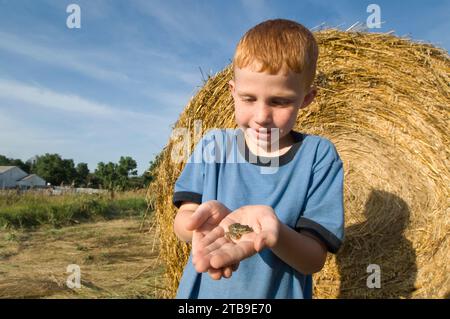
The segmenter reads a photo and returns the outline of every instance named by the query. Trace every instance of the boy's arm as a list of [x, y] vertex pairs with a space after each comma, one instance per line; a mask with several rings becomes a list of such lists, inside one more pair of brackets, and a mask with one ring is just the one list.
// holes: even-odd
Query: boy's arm
[[304, 274], [312, 274], [319, 271], [323, 268], [327, 255], [327, 249], [324, 243], [314, 235], [306, 231], [298, 232], [291, 228], [280, 222], [278, 239], [272, 249], [273, 253], [276, 255], [286, 263], [298, 271]]
[[312, 174], [303, 212], [294, 229], [280, 223], [279, 237], [276, 244], [273, 248], [274, 253], [291, 266], [303, 273], [312, 273], [320, 271], [326, 260], [327, 252], [336, 253], [342, 244], [344, 227], [343, 182], [344, 175], [343, 164], [335, 147], [330, 141], [322, 139], [317, 152], [317, 161], [314, 165], [314, 170]]
[[188, 242], [192, 242], [192, 233], [194, 232], [186, 230], [186, 225], [189, 219], [199, 206], [199, 204], [183, 201], [176, 215], [174, 222], [174, 231], [177, 236], [181, 241]]

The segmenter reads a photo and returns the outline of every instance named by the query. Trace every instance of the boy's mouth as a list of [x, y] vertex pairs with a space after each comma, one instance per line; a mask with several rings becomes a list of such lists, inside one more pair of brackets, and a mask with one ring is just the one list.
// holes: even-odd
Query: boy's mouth
[[265, 140], [271, 137], [271, 129], [262, 129], [258, 130], [251, 128], [250, 127], [250, 132], [252, 135], [254, 137], [258, 139], [263, 139]]

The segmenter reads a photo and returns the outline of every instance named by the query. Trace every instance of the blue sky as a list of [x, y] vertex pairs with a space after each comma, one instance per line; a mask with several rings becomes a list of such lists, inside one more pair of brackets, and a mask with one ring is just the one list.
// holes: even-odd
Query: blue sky
[[[379, 33], [394, 30], [396, 34], [432, 43], [448, 50], [450, 46], [450, 1], [359, 1], [353, 0], [329, 1], [233, 0], [227, 1], [211, 0], [207, 1], [101, 0], [0, 0], [0, 154], [25, 160], [37, 154], [58, 153], [65, 158], [73, 158], [75, 163], [86, 162], [93, 171], [98, 162], [118, 161], [120, 156], [130, 156], [138, 161], [139, 174], [148, 168], [148, 164], [168, 142], [172, 128], [188, 101], [202, 85], [202, 73], [211, 74], [221, 70], [231, 61], [235, 45], [244, 32], [261, 21], [272, 18], [293, 19], [311, 28], [323, 23], [345, 29], [358, 21], [365, 22], [370, 13], [366, 12], [367, 5], [377, 3], [381, 9], [382, 28], [372, 30]], [[81, 7], [81, 29], [68, 29], [66, 8], [73, 2]]]

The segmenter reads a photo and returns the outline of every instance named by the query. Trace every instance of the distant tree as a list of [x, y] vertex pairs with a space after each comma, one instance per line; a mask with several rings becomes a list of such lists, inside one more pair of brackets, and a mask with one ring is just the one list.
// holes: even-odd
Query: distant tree
[[47, 153], [44, 155], [38, 156], [35, 164], [33, 167], [33, 172], [40, 176], [48, 182], [54, 185], [58, 185], [62, 183], [71, 184], [74, 180], [76, 176], [76, 170], [72, 159], [62, 159], [59, 154], [51, 154]]
[[142, 176], [143, 178], [143, 186], [147, 187], [150, 183], [154, 180], [156, 172], [156, 169], [159, 165], [162, 159], [162, 153], [156, 155], [155, 159], [149, 162], [149, 168], [147, 171], [146, 170]]
[[125, 157], [122, 156], [119, 161], [118, 165], [116, 167], [116, 172], [118, 176], [118, 179], [117, 184], [122, 190], [126, 189], [130, 187], [129, 182], [130, 181], [130, 177], [137, 176], [137, 164], [135, 160], [130, 157], [129, 156]]
[[20, 168], [26, 172], [26, 173], [30, 173], [30, 164], [28, 163], [24, 163], [22, 160], [18, 159], [7, 158], [6, 156], [2, 155], [0, 155], [0, 166], [16, 166]]
[[142, 189], [145, 185], [143, 176], [133, 176], [129, 178], [127, 188], [130, 189]]
[[140, 182], [136, 180], [137, 176], [137, 164], [135, 160], [128, 156], [124, 157], [122, 156], [117, 164], [110, 162], [106, 164], [103, 162], [99, 162], [95, 171], [95, 175], [98, 179], [103, 188], [111, 190], [117, 189], [122, 190], [133, 188]]
[[96, 171], [95, 169], [95, 174], [103, 188], [111, 190], [117, 188], [119, 177], [118, 173], [117, 172], [117, 164], [110, 162], [106, 164], [103, 162], [99, 162]]
[[77, 173], [73, 159], [63, 159], [63, 169], [65, 173], [65, 179], [63, 180], [64, 182], [65, 183], [74, 185], [77, 177]]
[[102, 185], [101, 181], [95, 173], [89, 173], [86, 179], [86, 186], [90, 188], [100, 188], [101, 184]]
[[3, 155], [0, 155], [0, 166], [9, 166], [10, 160], [10, 159]]
[[147, 187], [154, 179], [154, 177], [151, 173], [150, 171], [145, 171], [142, 176], [142, 185], [143, 187]]
[[87, 163], [78, 163], [76, 167], [76, 184], [79, 186], [87, 186], [88, 182], [88, 177], [90, 172], [88, 167]]
[[53, 185], [59, 185], [63, 183], [67, 185], [85, 186], [95, 188], [101, 187], [105, 189], [113, 190], [117, 189], [121, 190], [147, 187], [150, 182], [154, 180], [154, 171], [161, 159], [161, 154], [157, 155], [153, 161], [150, 161], [150, 168], [138, 177], [137, 165], [136, 161], [130, 156], [121, 156], [118, 163], [109, 162], [106, 164], [103, 162], [99, 162], [95, 171], [91, 173], [86, 163], [79, 163], [75, 166], [73, 159], [64, 159], [58, 154], [51, 154], [47, 153], [44, 155], [36, 156], [24, 163], [22, 160], [8, 158], [4, 155], [0, 155], [0, 166], [18, 166], [26, 172], [37, 174]]

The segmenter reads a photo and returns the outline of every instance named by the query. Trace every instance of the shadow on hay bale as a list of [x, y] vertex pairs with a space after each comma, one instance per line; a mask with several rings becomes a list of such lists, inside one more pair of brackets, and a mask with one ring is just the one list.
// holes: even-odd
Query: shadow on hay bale
[[[330, 255], [323, 270], [314, 276], [314, 296], [318, 298], [372, 298], [376, 297], [397, 298], [443, 298], [447, 292], [450, 282], [449, 256], [450, 242], [449, 205], [450, 163], [448, 127], [450, 98], [449, 82], [450, 60], [447, 52], [427, 44], [417, 43], [388, 34], [362, 33], [327, 30], [315, 33], [320, 49], [316, 84], [319, 92], [313, 104], [299, 112], [295, 130], [328, 138], [334, 143], [344, 163], [344, 198], [346, 225], [346, 238], [343, 248], [336, 256]], [[160, 239], [160, 256], [167, 269], [167, 291], [161, 292], [161, 297], [173, 297], [190, 251], [189, 245], [179, 242], [173, 232], [173, 221], [176, 211], [172, 203], [173, 186], [184, 166], [184, 162], [176, 163], [171, 160], [172, 151], [179, 155], [184, 152], [186, 160], [198, 139], [211, 128], [235, 128], [234, 111], [231, 97], [228, 90], [228, 82], [233, 75], [229, 66], [207, 81], [202, 89], [191, 99], [173, 129], [185, 128], [184, 134], [173, 136], [161, 154], [160, 163], [155, 170], [156, 178], [149, 188], [149, 197], [155, 197], [155, 217]], [[366, 271], [369, 264], [379, 264], [381, 272], [381, 289], [369, 289], [365, 283], [370, 274]], [[189, 138], [190, 150], [185, 150], [177, 147], [181, 138]], [[201, 132], [196, 131], [195, 121], [201, 121]]]
[[[409, 223], [410, 213], [408, 205], [399, 197], [388, 192], [373, 190], [370, 194], [364, 209], [365, 221], [346, 228], [346, 238], [341, 251], [337, 256], [337, 267], [341, 280], [339, 294], [340, 298], [390, 297], [395, 298], [410, 298], [415, 289], [414, 285], [417, 273], [416, 256], [411, 242], [403, 235]], [[367, 269], [369, 265], [380, 265], [380, 283], [379, 288], [372, 288], [368, 290], [367, 280], [368, 274]], [[384, 256], [390, 256], [389, 261], [383, 260]], [[383, 287], [388, 287], [388, 292], [382, 291]], [[353, 259], [352, 263], [347, 262], [348, 258]]]

